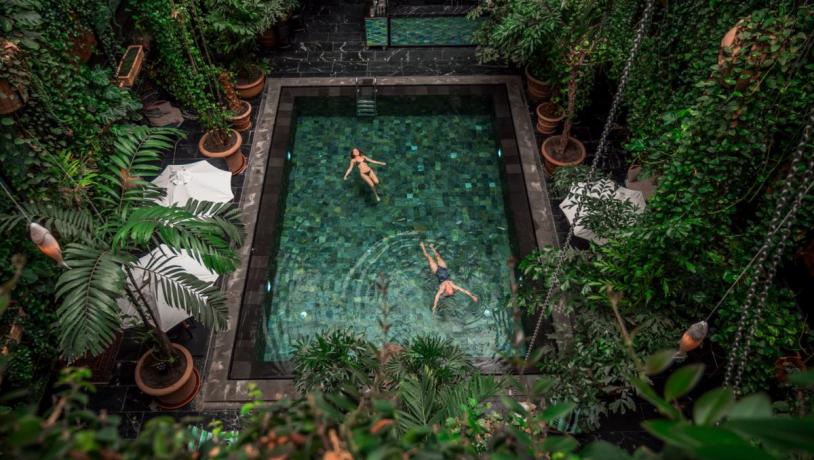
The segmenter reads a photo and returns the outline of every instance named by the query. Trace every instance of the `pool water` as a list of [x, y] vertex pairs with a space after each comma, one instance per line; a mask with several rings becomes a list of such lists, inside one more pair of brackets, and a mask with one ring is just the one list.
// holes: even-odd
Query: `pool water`
[[[378, 116], [369, 118], [356, 117], [353, 97], [298, 97], [287, 159], [287, 185], [276, 259], [270, 265], [266, 288], [263, 360], [276, 362], [290, 360], [296, 340], [338, 328], [347, 328], [381, 344], [384, 337], [379, 323], [385, 302], [388, 307], [389, 341], [403, 343], [417, 335], [434, 334], [450, 338], [472, 357], [491, 358], [508, 351], [512, 317], [507, 309], [509, 294], [509, 270], [505, 261], [512, 253], [502, 187], [500, 157], [490, 96], [395, 96], [378, 98]], [[438, 284], [419, 248], [420, 241], [434, 244], [447, 263], [453, 281], [479, 297], [477, 304], [461, 293], [442, 299], [434, 317], [431, 308]], [[386, 162], [386, 166], [372, 165], [380, 180], [378, 203], [356, 169], [343, 181], [352, 147], [358, 147], [371, 159]], [[387, 283], [386, 294], [379, 286]]]

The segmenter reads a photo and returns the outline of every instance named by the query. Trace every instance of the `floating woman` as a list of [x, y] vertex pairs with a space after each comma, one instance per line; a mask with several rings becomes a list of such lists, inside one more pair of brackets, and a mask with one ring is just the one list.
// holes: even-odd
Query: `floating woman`
[[344, 175], [343, 180], [346, 180], [355, 165], [357, 165], [362, 179], [369, 185], [377, 201], [380, 201], [376, 187], [380, 183], [375, 171], [366, 163], [370, 163], [384, 166], [386, 163], [373, 160], [367, 157], [357, 148], [352, 148], [349, 165]]
[[469, 291], [457, 285], [452, 282], [445, 262], [438, 253], [433, 245], [429, 245], [434, 254], [434, 257], [427, 252], [423, 242], [421, 242], [420, 247], [429, 264], [432, 273], [435, 274], [439, 282], [439, 286], [435, 296], [432, 309], [433, 315], [436, 313], [438, 303], [442, 295], [447, 296], [455, 295], [455, 291], [459, 291], [470, 297], [474, 302], [478, 302], [478, 298]]

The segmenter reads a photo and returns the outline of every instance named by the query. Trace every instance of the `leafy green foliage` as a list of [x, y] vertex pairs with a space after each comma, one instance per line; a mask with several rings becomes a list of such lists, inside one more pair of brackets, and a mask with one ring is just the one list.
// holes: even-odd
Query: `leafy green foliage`
[[205, 129], [223, 131], [228, 127], [226, 109], [217, 102], [218, 86], [216, 78], [221, 70], [206, 61], [197, 45], [194, 28], [199, 20], [194, 1], [177, 5], [168, 0], [149, 0], [133, 3], [136, 19], [140, 27], [151, 33], [157, 45], [158, 55], [157, 68], [169, 91], [182, 105], [197, 112]]
[[345, 384], [349, 384], [361, 388], [371, 385], [373, 374], [378, 366], [376, 350], [372, 344], [360, 336], [344, 330], [337, 330], [321, 335], [317, 335], [310, 340], [304, 339], [297, 342], [293, 358], [295, 386], [301, 392], [318, 390], [323, 391], [336, 391]]
[[140, 104], [127, 89], [120, 89], [112, 84], [110, 69], [94, 68], [78, 62], [72, 50], [78, 34], [88, 30], [76, 14], [81, 0], [46, 2], [25, 0], [3, 3], [0, 7], [0, 20], [4, 36], [10, 38], [9, 45], [0, 50], [0, 80], [11, 81], [26, 104], [25, 109], [0, 118], [0, 163], [7, 178], [18, 191], [33, 199], [44, 195], [54, 199], [59, 198], [58, 191], [72, 193], [78, 187], [69, 173], [40, 174], [55, 163], [50, 160], [56, 154], [90, 168], [110, 140], [108, 129], [112, 124], [135, 118]]
[[[223, 293], [210, 283], [201, 281], [172, 263], [172, 257], [182, 251], [219, 273], [226, 273], [234, 269], [237, 261], [235, 250], [242, 243], [243, 232], [239, 214], [232, 204], [190, 201], [184, 207], [162, 207], [152, 201], [160, 194], [154, 185], [132, 175], [155, 173], [149, 162], [156, 160], [162, 148], [170, 146], [177, 130], [122, 127], [114, 131], [118, 135], [107, 171], [88, 192], [97, 198], [95, 203], [83, 200], [81, 209], [60, 208], [29, 203], [25, 204], [26, 214], [35, 221], [44, 222], [58, 232], [68, 268], [59, 277], [54, 294], [63, 302], [58, 311], [59, 344], [64, 356], [70, 360], [103, 352], [121, 328], [119, 299], [127, 299], [147, 316], [145, 300], [136, 292], [133, 271], [149, 272], [151, 281], [161, 287], [166, 302], [190, 313], [203, 323], [217, 330], [226, 328], [228, 314]], [[141, 265], [137, 258], [158, 244], [165, 244], [170, 250]], [[20, 215], [0, 216], [0, 229], [8, 229], [25, 222]]]
[[202, 27], [204, 35], [217, 55], [227, 60], [234, 60], [239, 51], [244, 51], [250, 43], [255, 41], [257, 36], [285, 18], [299, 4], [298, 0], [228, 0], [224, 1], [208, 0], [203, 0], [201, 5], [204, 12], [202, 19]]
[[397, 354], [388, 362], [387, 367], [388, 372], [395, 381], [400, 381], [410, 375], [418, 375], [427, 370], [432, 373], [433, 377], [441, 385], [456, 385], [475, 371], [464, 352], [450, 340], [437, 336], [418, 336], [413, 338], [403, 351]]

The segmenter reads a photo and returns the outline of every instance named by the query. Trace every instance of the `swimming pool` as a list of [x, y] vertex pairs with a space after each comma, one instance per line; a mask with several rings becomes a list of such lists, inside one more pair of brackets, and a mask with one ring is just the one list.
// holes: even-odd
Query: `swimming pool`
[[[535, 245], [515, 146], [504, 144], [512, 127], [502, 87], [485, 85], [435, 88], [380, 88], [377, 117], [356, 117], [352, 88], [320, 88], [318, 93], [304, 88], [283, 92], [271, 146], [233, 358], [252, 365], [232, 370], [232, 378], [272, 378], [290, 375], [289, 361], [296, 340], [336, 328], [347, 328], [379, 343], [384, 339], [379, 324], [384, 304], [388, 305], [389, 341], [403, 343], [416, 335], [433, 334], [450, 338], [486, 368], [508, 350], [514, 324], [507, 307], [509, 296], [509, 255], [522, 256]], [[462, 294], [441, 300], [437, 315], [430, 310], [438, 284], [419, 248], [420, 241], [434, 244], [447, 263], [453, 280], [479, 297], [477, 304]], [[354, 146], [375, 160], [387, 162], [386, 166], [372, 165], [380, 179], [381, 202], [377, 202], [355, 169], [345, 182], [342, 178]]]

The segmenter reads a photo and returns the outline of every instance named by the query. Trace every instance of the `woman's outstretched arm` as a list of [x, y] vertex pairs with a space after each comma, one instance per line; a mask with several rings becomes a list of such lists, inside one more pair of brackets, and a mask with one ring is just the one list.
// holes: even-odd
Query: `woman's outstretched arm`
[[343, 180], [346, 180], [351, 171], [352, 171], [354, 164], [353, 165], [353, 160], [351, 160], [347, 169], [345, 173], [344, 174]]
[[368, 162], [375, 164], [382, 165], [386, 165], [386, 163], [384, 162], [377, 161], [365, 156], [364, 155], [364, 159]]

